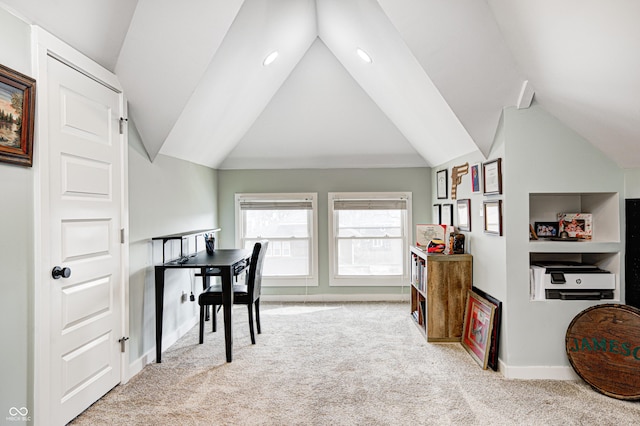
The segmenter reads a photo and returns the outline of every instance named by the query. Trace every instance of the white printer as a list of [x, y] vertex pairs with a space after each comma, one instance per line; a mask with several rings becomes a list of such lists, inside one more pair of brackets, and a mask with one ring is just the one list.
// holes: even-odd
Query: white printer
[[576, 262], [539, 262], [531, 265], [531, 285], [532, 295], [535, 300], [555, 299], [568, 300], [590, 300], [613, 299], [616, 282], [615, 274], [593, 265]]

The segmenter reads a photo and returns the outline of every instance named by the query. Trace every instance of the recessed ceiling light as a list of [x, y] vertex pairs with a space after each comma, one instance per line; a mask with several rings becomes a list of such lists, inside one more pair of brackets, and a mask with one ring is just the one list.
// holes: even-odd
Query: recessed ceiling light
[[358, 55], [361, 59], [367, 63], [372, 63], [372, 59], [367, 52], [366, 52], [360, 48], [357, 48], [356, 51]]
[[274, 62], [278, 56], [278, 51], [274, 51], [268, 55], [264, 60], [263, 62], [263, 66], [267, 66]]

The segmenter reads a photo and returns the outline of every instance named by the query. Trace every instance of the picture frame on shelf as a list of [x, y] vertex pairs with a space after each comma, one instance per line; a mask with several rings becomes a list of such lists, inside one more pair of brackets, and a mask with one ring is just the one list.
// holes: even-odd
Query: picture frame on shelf
[[33, 166], [33, 153], [36, 83], [34, 79], [0, 64], [0, 161], [13, 164], [29, 167]]
[[502, 200], [491, 200], [489, 201], [484, 201], [483, 205], [484, 221], [484, 232], [488, 234], [503, 235], [502, 224]]
[[554, 238], [559, 236], [559, 226], [558, 222], [535, 222], [534, 227], [535, 235], [539, 238]]
[[462, 231], [471, 231], [471, 214], [470, 199], [462, 199], [457, 201], [457, 210], [458, 228]]
[[557, 215], [558, 221], [558, 236], [563, 232], [568, 232], [566, 234], [569, 238], [584, 239], [591, 240], [593, 236], [592, 221], [592, 213], [560, 213]]
[[483, 163], [482, 177], [483, 185], [483, 191], [484, 195], [502, 194], [502, 184], [501, 158], [500, 158]]
[[497, 372], [498, 368], [499, 344], [501, 321], [502, 302], [489, 294], [474, 286], [472, 286], [472, 291], [478, 294], [479, 296], [484, 298], [495, 306], [495, 309], [493, 317], [493, 322], [491, 332], [491, 338], [487, 363], [488, 367]]
[[441, 209], [441, 219], [440, 224], [446, 225], [453, 226], [453, 204], [442, 204]]
[[461, 342], [463, 346], [472, 357], [483, 369], [487, 369], [491, 345], [491, 341], [495, 311], [495, 305], [472, 290], [468, 290], [463, 325], [463, 330]]
[[480, 192], [480, 164], [476, 164], [471, 166], [471, 168], [472, 192], [477, 193], [475, 192]]
[[421, 247], [427, 248], [430, 241], [435, 240], [444, 240], [446, 232], [446, 226], [438, 224], [416, 224], [416, 246]]
[[432, 216], [432, 223], [439, 224], [441, 223], [441, 205], [439, 204], [435, 204], [433, 205]]
[[436, 172], [437, 190], [437, 199], [448, 199], [448, 169], [444, 169]]

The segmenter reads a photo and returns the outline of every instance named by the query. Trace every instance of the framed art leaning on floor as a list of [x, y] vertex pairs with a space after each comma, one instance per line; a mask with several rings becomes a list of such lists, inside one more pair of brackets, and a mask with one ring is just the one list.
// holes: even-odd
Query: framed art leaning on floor
[[463, 324], [463, 332], [461, 342], [463, 346], [483, 369], [487, 369], [491, 344], [494, 314], [495, 314], [495, 305], [471, 290], [467, 292], [467, 299]]

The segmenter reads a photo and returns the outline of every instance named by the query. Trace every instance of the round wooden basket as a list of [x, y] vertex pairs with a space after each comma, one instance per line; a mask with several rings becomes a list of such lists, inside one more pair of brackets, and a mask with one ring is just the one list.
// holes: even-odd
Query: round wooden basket
[[640, 310], [631, 306], [614, 304], [604, 304], [587, 308], [576, 316], [569, 325], [566, 335], [566, 351], [570, 362], [577, 374], [596, 390], [610, 397], [627, 400], [640, 399]]

